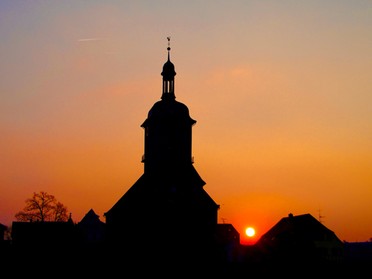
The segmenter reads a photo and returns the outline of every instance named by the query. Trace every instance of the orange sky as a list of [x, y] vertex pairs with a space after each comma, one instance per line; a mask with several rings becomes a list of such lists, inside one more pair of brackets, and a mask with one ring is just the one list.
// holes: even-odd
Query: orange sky
[[102, 217], [144, 172], [141, 160], [144, 150], [142, 123], [151, 107], [161, 96], [161, 68], [166, 59], [167, 36], [171, 36], [171, 59], [176, 68], [175, 92], [177, 100], [187, 105], [196, 124], [193, 128], [193, 146], [194, 166], [206, 183], [205, 189], [220, 206], [219, 222], [232, 223], [245, 243], [244, 230], [247, 225], [256, 227], [257, 238], [290, 213], [295, 215], [309, 213], [318, 218], [343, 241], [368, 241], [372, 236], [372, 55], [372, 2], [359, 0], [353, 1], [154, 1], [73, 1], [5, 1], [0, 2], [0, 61], [1, 65], [0, 82], [0, 223], [10, 226], [16, 212], [24, 208], [24, 201], [35, 192], [46, 191], [66, 205], [77, 223], [91, 208]]

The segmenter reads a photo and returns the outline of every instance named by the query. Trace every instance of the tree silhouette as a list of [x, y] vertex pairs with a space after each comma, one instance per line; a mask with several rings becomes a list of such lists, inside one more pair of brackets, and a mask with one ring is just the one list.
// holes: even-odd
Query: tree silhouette
[[55, 198], [55, 196], [41, 190], [38, 194], [34, 192], [32, 198], [26, 199], [26, 205], [23, 210], [15, 214], [15, 218], [19, 221], [28, 221], [32, 222], [39, 221], [67, 221], [69, 217], [67, 211], [67, 207], [65, 206]]

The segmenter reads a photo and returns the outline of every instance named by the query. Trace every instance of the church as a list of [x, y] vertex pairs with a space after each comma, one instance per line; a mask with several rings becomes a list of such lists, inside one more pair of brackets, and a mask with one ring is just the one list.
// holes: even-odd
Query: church
[[144, 130], [144, 154], [141, 159], [144, 166], [144, 172], [122, 197], [104, 214], [106, 220], [107, 240], [112, 246], [127, 252], [129, 257], [146, 257], [174, 259], [188, 255], [199, 256], [205, 260], [215, 255], [218, 205], [209, 195], [204, 188], [205, 183], [196, 170], [193, 164], [192, 147], [192, 128], [196, 121], [190, 117], [188, 106], [176, 100], [175, 89], [175, 67], [170, 58], [170, 46], [168, 37], [167, 59], [162, 69], [162, 90], [161, 99], [154, 104], [149, 111], [147, 117], [141, 126]]

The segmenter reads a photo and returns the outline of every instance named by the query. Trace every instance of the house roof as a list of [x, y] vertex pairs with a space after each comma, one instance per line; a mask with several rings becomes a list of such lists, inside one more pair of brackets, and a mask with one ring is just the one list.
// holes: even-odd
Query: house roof
[[332, 231], [325, 226], [310, 214], [304, 214], [295, 216], [292, 214], [287, 215], [289, 216], [283, 218], [266, 233], [259, 239], [257, 243], [270, 242], [286, 238], [293, 237], [300, 239], [312, 241], [321, 241], [326, 239], [330, 240], [332, 239], [340, 241], [333, 231]]
[[99, 215], [96, 214], [93, 209], [90, 209], [85, 215], [79, 223], [80, 224], [91, 224], [104, 223], [99, 219]]

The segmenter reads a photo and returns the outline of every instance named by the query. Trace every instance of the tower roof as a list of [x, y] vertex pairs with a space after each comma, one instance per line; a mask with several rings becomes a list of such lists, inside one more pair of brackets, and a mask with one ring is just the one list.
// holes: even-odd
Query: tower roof
[[190, 117], [189, 111], [188, 107], [184, 104], [180, 102], [176, 101], [169, 102], [162, 100], [155, 103], [149, 111], [148, 113], [148, 117], [145, 121], [140, 127], [147, 127], [151, 122], [155, 122], [168, 120], [177, 121], [185, 123], [192, 125], [196, 123], [196, 121]]
[[162, 75], [164, 80], [173, 80], [175, 75], [176, 75], [175, 68], [174, 64], [170, 61], [170, 49], [171, 51], [170, 44], [170, 37], [167, 37], [168, 41], [168, 45], [167, 49], [168, 53], [168, 59], [164, 65], [163, 64], [163, 69], [161, 75]]

